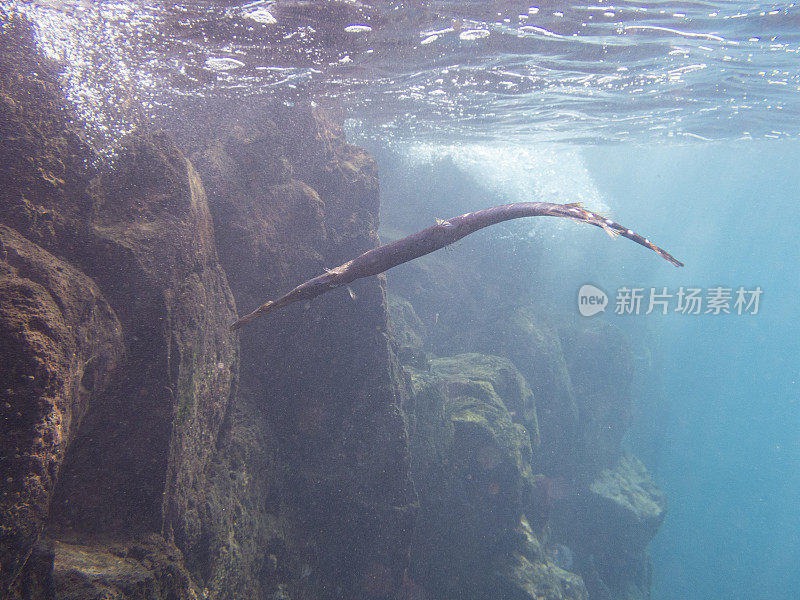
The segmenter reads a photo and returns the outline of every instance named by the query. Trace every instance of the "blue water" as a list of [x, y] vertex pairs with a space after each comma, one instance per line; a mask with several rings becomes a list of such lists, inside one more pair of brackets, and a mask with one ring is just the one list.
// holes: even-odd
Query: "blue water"
[[587, 162], [601, 190], [616, 199], [615, 206], [635, 223], [657, 230], [688, 266], [679, 271], [660, 270], [640, 274], [642, 285], [760, 287], [764, 290], [758, 315], [642, 317], [662, 345], [664, 399], [669, 405], [658, 452], [656, 479], [667, 493], [671, 512], [650, 548], [655, 570], [654, 595], [658, 600], [716, 598], [797, 599], [800, 588], [800, 514], [797, 509], [800, 496], [800, 328], [796, 318], [800, 284], [797, 272], [800, 250], [796, 240], [800, 228], [793, 219], [800, 179], [796, 165], [800, 155], [800, 145], [791, 143], [710, 145], [699, 148], [605, 148], [586, 151]]

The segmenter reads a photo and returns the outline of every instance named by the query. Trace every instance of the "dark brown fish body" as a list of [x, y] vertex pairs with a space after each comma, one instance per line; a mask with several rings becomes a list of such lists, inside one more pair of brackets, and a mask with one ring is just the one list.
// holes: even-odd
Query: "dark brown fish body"
[[683, 266], [683, 264], [645, 238], [611, 220], [587, 210], [578, 204], [526, 203], [514, 203], [489, 208], [448, 219], [399, 240], [373, 249], [338, 267], [305, 282], [277, 300], [267, 302], [251, 313], [241, 318], [231, 326], [232, 331], [237, 329], [265, 313], [301, 300], [309, 300], [334, 288], [344, 286], [357, 279], [378, 274], [398, 265], [425, 255], [451, 244], [480, 229], [505, 221], [518, 218], [536, 216], [552, 216], [572, 219], [602, 228], [612, 236], [621, 235], [654, 251], [676, 266]]

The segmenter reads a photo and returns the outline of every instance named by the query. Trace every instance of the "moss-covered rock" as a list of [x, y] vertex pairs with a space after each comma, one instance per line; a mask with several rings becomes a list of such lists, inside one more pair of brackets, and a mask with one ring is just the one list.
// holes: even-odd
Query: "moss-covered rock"
[[396, 344], [398, 358], [402, 364], [422, 369], [428, 369], [428, 355], [425, 348], [426, 327], [416, 313], [412, 304], [407, 300], [395, 294], [388, 294], [388, 306], [390, 318], [390, 330], [393, 340]]
[[590, 592], [607, 590], [611, 597], [626, 598], [649, 598], [651, 570], [646, 548], [663, 522], [666, 512], [665, 496], [652, 480], [641, 462], [633, 456], [622, 456], [613, 468], [605, 469], [590, 483], [587, 489], [571, 496], [555, 508], [552, 521], [553, 533], [577, 553], [579, 565]]
[[475, 354], [466, 354], [432, 360], [428, 371], [408, 369], [414, 395], [409, 408], [411, 431], [414, 481], [420, 497], [420, 509], [412, 551], [412, 572], [415, 579], [436, 597], [482, 598], [495, 593], [499, 581], [506, 582], [511, 590], [515, 581], [535, 586], [528, 578], [541, 573], [528, 570], [524, 576], [513, 570], [516, 552], [527, 551], [532, 561], [544, 563], [546, 558], [532, 532], [527, 545], [520, 530], [524, 509], [530, 498], [533, 478], [531, 468], [531, 441], [537, 438], [533, 397], [521, 375], [506, 358]]

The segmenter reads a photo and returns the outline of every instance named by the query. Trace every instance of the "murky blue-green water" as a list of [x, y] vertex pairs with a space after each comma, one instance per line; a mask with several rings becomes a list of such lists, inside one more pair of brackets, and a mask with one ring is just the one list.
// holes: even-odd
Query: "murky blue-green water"
[[[577, 311], [577, 288], [589, 282], [609, 294], [608, 310], [591, 318], [612, 321], [630, 336], [636, 358], [636, 415], [626, 443], [642, 458], [668, 496], [669, 515], [651, 547], [654, 571], [653, 595], [659, 599], [796, 599], [800, 582], [800, 351], [796, 304], [800, 291], [797, 211], [800, 176], [800, 7], [784, 2], [431, 2], [315, 3], [285, 2], [145, 4], [41, 1], [9, 4], [38, 22], [42, 49], [63, 62], [70, 98], [93, 128], [98, 144], [109, 146], [139, 120], [157, 119], [189, 98], [277, 97], [289, 102], [309, 98], [347, 110], [349, 136], [377, 154], [384, 193], [384, 227], [410, 231], [430, 223], [405, 205], [402, 193], [422, 195], [429, 211], [445, 218], [477, 207], [516, 201], [583, 202], [633, 226], [687, 263], [680, 271], [629, 243], [562, 224], [538, 223], [505, 229], [486, 238], [495, 248], [533, 235], [544, 250], [535, 293], [565, 311]], [[685, 314], [677, 308], [680, 289], [698, 288], [706, 301], [713, 287], [730, 293], [729, 314]], [[642, 289], [641, 314], [614, 314], [620, 289]], [[432, 162], [439, 165], [438, 188], [405, 179]], [[664, 293], [669, 315], [645, 314], [651, 289]], [[758, 308], [735, 305], [738, 290], [760, 292]], [[481, 184], [468, 195], [459, 185], [466, 177]]]
[[763, 288], [758, 315], [676, 315], [647, 324], [660, 340], [663, 356], [664, 419], [649, 424], [649, 434], [636, 441], [636, 447], [658, 447], [658, 477], [670, 499], [671, 513], [652, 547], [656, 568], [656, 598], [792, 598], [800, 584], [796, 568], [800, 523], [796, 508], [800, 487], [800, 392], [795, 299], [800, 290], [794, 268], [800, 254], [793, 240], [798, 230], [785, 210], [791, 211], [800, 179], [795, 166], [800, 148], [795, 143], [742, 145], [726, 144], [690, 149], [651, 149], [634, 158], [591, 151], [589, 161], [604, 192], [633, 200], [636, 194], [659, 206], [660, 228], [685, 250], [687, 268], [678, 273], [649, 273], [641, 277], [643, 285], [676, 287], [682, 285]]
[[644, 206], [656, 205], [658, 226], [680, 248], [688, 266], [679, 272], [658, 269], [637, 274], [642, 286], [759, 287], [763, 290], [758, 314], [682, 316], [648, 318], [647, 327], [662, 348], [663, 406], [650, 423], [646, 414], [639, 418], [646, 429], [633, 445], [651, 454], [658, 478], [670, 499], [670, 514], [651, 548], [655, 569], [655, 598], [792, 598], [800, 585], [796, 568], [800, 536], [800, 516], [796, 510], [800, 489], [800, 392], [795, 299], [800, 290], [793, 266], [800, 257], [794, 238], [798, 230], [786, 211], [791, 212], [800, 179], [795, 166], [800, 148], [794, 143], [745, 145], [718, 144], [697, 148], [646, 149], [634, 157], [629, 153], [589, 151], [586, 158], [601, 190], [615, 197], [628, 199], [622, 203], [646, 220]]

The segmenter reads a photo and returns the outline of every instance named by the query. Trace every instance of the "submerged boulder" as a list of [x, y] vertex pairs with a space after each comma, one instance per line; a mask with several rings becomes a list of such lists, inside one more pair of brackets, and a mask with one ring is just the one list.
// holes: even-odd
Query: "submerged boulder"
[[612, 597], [629, 598], [648, 598], [650, 586], [650, 564], [645, 549], [660, 527], [666, 514], [666, 503], [663, 492], [653, 482], [642, 463], [633, 456], [623, 455], [613, 468], [605, 469], [589, 484], [588, 489], [572, 496], [557, 506], [552, 519], [553, 536], [563, 541], [576, 552], [577, 560], [590, 592], [607, 593]]
[[[524, 380], [510, 361], [500, 357], [474, 354], [432, 359], [428, 371], [408, 369], [414, 395], [408, 406], [413, 461], [412, 474], [420, 499], [420, 508], [412, 548], [412, 573], [415, 580], [436, 597], [481, 598], [496, 594], [497, 585], [506, 586], [503, 597], [525, 598], [521, 589], [535, 590], [544, 581], [542, 572], [553, 572], [528, 525], [529, 539], [522, 530], [523, 512], [530, 498], [533, 479], [531, 468], [531, 443], [538, 440], [533, 397]], [[514, 568], [521, 559], [521, 552], [527, 552], [529, 569]], [[558, 598], [582, 598], [578, 595], [564, 594]]]
[[655, 535], [666, 514], [666, 504], [663, 492], [656, 486], [642, 463], [633, 456], [628, 455], [621, 458], [613, 469], [604, 469], [601, 473], [589, 486], [590, 493], [586, 500], [589, 518], [586, 520], [596, 534], [591, 538], [604, 537], [611, 538], [612, 542], [605, 547], [627, 548], [634, 551], [642, 551]]
[[4, 259], [0, 263], [0, 381], [0, 507], [0, 596], [16, 577], [43, 529], [49, 513], [50, 502], [66, 451], [73, 441], [86, 412], [104, 391], [124, 355], [122, 328], [115, 313], [94, 282], [82, 272], [36, 245], [6, 226], [0, 225]]
[[13, 597], [46, 598], [67, 593], [53, 577], [53, 543], [101, 534], [105, 545], [133, 534], [173, 537], [186, 550], [200, 538], [193, 509], [199, 505], [198, 490], [228, 408], [237, 367], [237, 341], [227, 328], [237, 311], [218, 261], [211, 219], [199, 177], [168, 136], [137, 134], [127, 138], [112, 167], [100, 167], [101, 159], [82, 138], [75, 116], [66, 108], [55, 65], [37, 53], [30, 25], [23, 18], [3, 16], [0, 43], [0, 229], [0, 353], [9, 370], [3, 370], [3, 426], [10, 429], [2, 436], [3, 518], [0, 546], [0, 594]]

